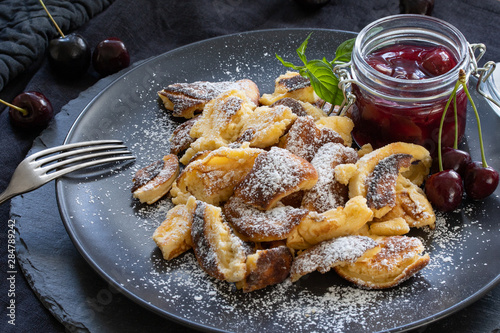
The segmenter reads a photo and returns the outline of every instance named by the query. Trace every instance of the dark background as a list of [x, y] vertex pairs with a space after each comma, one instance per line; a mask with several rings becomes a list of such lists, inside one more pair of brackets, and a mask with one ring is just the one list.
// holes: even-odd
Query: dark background
[[[379, 18], [399, 13], [399, 0], [332, 0], [326, 5], [316, 10], [306, 10], [292, 0], [259, 0], [255, 1], [233, 0], [181, 1], [141, 0], [80, 0], [74, 1], [46, 0], [47, 6], [65, 33], [76, 32], [84, 36], [92, 47], [104, 38], [116, 36], [123, 40], [130, 53], [133, 63], [190, 43], [212, 37], [239, 32], [254, 30], [291, 27], [312, 28], [328, 28], [358, 32], [367, 24]], [[98, 74], [91, 70], [82, 78], [75, 80], [65, 80], [55, 77], [50, 70], [46, 58], [46, 47], [50, 39], [56, 37], [56, 32], [37, 0], [1, 0], [0, 5], [0, 98], [10, 101], [23, 90], [34, 90], [43, 92], [51, 101], [56, 112], [86, 89], [96, 83], [100, 78]], [[471, 43], [481, 42], [487, 45], [486, 60], [500, 61], [500, 42], [498, 38], [500, 0], [436, 0], [433, 16], [447, 21], [457, 27]], [[500, 289], [498, 285], [480, 301], [440, 322], [418, 330], [422, 332], [469, 331], [472, 326], [475, 332], [500, 332]], [[41, 304], [25, 280], [18, 277], [16, 287], [17, 316], [15, 332], [63, 332], [64, 328]], [[26, 155], [38, 133], [24, 133], [13, 129], [9, 123], [6, 108], [0, 106], [0, 191], [6, 188], [15, 167]], [[6, 257], [7, 222], [9, 218], [9, 202], [0, 206], [1, 268], [5, 273]], [[2, 272], [0, 292], [2, 307], [0, 322], [0, 332], [6, 321], [5, 311], [7, 284]]]

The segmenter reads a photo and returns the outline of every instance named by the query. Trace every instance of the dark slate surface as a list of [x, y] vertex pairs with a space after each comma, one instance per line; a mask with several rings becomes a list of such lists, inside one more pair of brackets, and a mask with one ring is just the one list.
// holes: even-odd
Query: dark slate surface
[[[7, 308], [9, 284], [7, 280], [7, 247], [2, 245], [1, 250], [0, 297], [2, 305], [0, 320], [0, 332], [25, 332], [29, 331], [50, 332], [79, 331], [108, 332], [117, 331], [157, 331], [180, 332], [188, 330], [147, 312], [117, 293], [94, 273], [75, 250], [60, 220], [55, 201], [54, 184], [49, 184], [36, 191], [13, 200], [12, 217], [21, 227], [22, 233], [17, 235], [17, 249], [23, 260], [24, 275], [17, 265], [15, 277], [16, 327], [7, 324]], [[86, 23], [72, 18], [63, 27], [81, 33], [92, 46], [105, 37], [117, 36], [124, 40], [130, 51], [133, 61], [139, 61], [189, 43], [230, 33], [267, 28], [300, 27], [327, 28], [358, 31], [376, 18], [399, 13], [397, 0], [333, 0], [326, 6], [317, 11], [305, 11], [291, 0], [246, 2], [239, 0], [186, 1], [170, 2], [155, 0], [121, 0], [113, 3], [105, 11]], [[51, 100], [56, 112], [62, 111], [48, 130], [34, 142], [35, 149], [60, 144], [72, 121], [83, 107], [111, 78], [101, 80], [92, 70], [83, 78], [77, 81], [60, 80], [52, 75], [44, 58], [39, 53], [21, 74], [1, 72], [2, 77], [15, 77], [0, 93], [0, 98], [11, 99], [24, 89], [41, 91]], [[500, 61], [500, 43], [497, 38], [500, 2], [496, 0], [477, 1], [473, 0], [437, 0], [433, 15], [451, 23], [460, 29], [470, 42], [484, 42], [488, 47], [485, 59]], [[422, 332], [498, 332], [500, 328], [500, 287], [497, 286], [481, 300], [445, 319], [416, 331]], [[14, 169], [30, 149], [38, 133], [21, 133], [12, 129], [3, 108], [0, 112], [0, 191], [6, 187]], [[0, 233], [1, 244], [6, 244], [8, 236], [9, 204], [0, 205], [0, 219], [3, 223]], [[6, 11], [0, 10], [1, 19], [7, 23]], [[1, 6], [20, 1], [0, 1]], [[80, 93], [90, 87], [88, 91], [79, 97]], [[55, 2], [47, 1], [49, 7]]]

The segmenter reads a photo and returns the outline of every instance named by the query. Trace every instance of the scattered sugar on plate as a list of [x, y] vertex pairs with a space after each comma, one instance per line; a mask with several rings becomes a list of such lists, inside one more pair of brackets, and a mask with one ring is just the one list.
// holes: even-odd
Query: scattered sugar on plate
[[[117, 252], [109, 254], [113, 268], [106, 268], [107, 272], [123, 289], [144, 295], [144, 290], [148, 291], [146, 302], [191, 322], [232, 331], [249, 332], [259, 328], [263, 332], [332, 332], [382, 330], [408, 324], [398, 315], [402, 309], [426, 310], [422, 304], [413, 300], [431, 295], [434, 303], [449, 298], [453, 291], [447, 282], [454, 272], [467, 270], [481, 264], [464, 252], [462, 245], [475, 234], [471, 230], [484, 230], [484, 237], [480, 239], [486, 250], [489, 246], [488, 229], [483, 227], [473, 205], [466, 206], [453, 214], [462, 214], [468, 222], [454, 221], [437, 212], [436, 230], [425, 229], [414, 232], [423, 242], [432, 259], [429, 265], [414, 277], [396, 288], [388, 290], [364, 290], [340, 281], [334, 272], [309, 274], [293, 284], [288, 278], [282, 283], [262, 290], [246, 294], [236, 290], [233, 284], [213, 279], [202, 271], [191, 251], [171, 261], [164, 261], [151, 238], [153, 231], [162, 222], [172, 205], [168, 197], [148, 207], [133, 200], [130, 193], [131, 180], [136, 170], [163, 156], [169, 146], [168, 139], [176, 125], [155, 102], [138, 108], [137, 112], [142, 112], [141, 119], [138, 123], [128, 124], [126, 128], [111, 128], [112, 132], [117, 135], [127, 133], [126, 143], [137, 157], [136, 162], [128, 168], [111, 173], [109, 177], [100, 178], [98, 186], [81, 181], [78, 187], [75, 205], [84, 208], [71, 214], [90, 234], [112, 230], [108, 236]], [[220, 71], [231, 79], [241, 79], [240, 73], [258, 65], [237, 63], [238, 59], [227, 59], [231, 64], [220, 63]], [[152, 98], [162, 85], [162, 78], [152, 77], [147, 82], [150, 88], [136, 87], [141, 99]], [[111, 211], [108, 205], [111, 200], [123, 201], [123, 209]], [[262, 72], [257, 76], [269, 81], [269, 73]], [[262, 50], [269, 57], [274, 57], [273, 50]]]

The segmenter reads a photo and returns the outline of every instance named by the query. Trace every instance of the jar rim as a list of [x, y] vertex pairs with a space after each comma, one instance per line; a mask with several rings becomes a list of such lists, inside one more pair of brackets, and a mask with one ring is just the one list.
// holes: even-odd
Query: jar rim
[[[390, 82], [395, 84], [406, 85], [410, 84], [416, 87], [418, 86], [439, 84], [445, 82], [456, 81], [458, 78], [458, 70], [469, 63], [469, 45], [464, 35], [453, 25], [443, 20], [431, 16], [412, 14], [398, 14], [384, 17], [370, 23], [361, 30], [356, 39], [353, 52], [353, 60], [355, 59], [362, 70], [367, 72], [371, 76], [381, 78], [385, 81]], [[391, 77], [382, 73], [371, 67], [363, 56], [359, 56], [365, 36], [385, 23], [402, 21], [407, 27], [409, 19], [430, 24], [436, 24], [447, 29], [447, 33], [453, 34], [453, 37], [445, 33], [444, 36], [452, 38], [454, 37], [458, 40], [457, 47], [459, 57], [454, 68], [443, 74], [431, 78], [421, 79], [407, 79]], [[381, 32], [375, 32], [367, 38], [372, 38]], [[465, 68], [468, 76], [470, 71], [469, 68]]]

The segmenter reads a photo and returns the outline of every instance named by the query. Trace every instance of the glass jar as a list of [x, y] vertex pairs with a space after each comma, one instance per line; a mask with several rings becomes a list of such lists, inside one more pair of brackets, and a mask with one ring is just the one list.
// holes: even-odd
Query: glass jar
[[[414, 143], [425, 146], [431, 153], [436, 153], [440, 121], [446, 104], [457, 81], [460, 69], [466, 71], [468, 80], [470, 69], [470, 58], [469, 45], [460, 31], [453, 26], [437, 18], [421, 15], [396, 15], [380, 19], [366, 26], [357, 37], [352, 55], [351, 71], [352, 79], [352, 92], [356, 97], [356, 101], [350, 112], [355, 125], [352, 135], [359, 146], [370, 142], [376, 149], [391, 142], [400, 141]], [[423, 45], [431, 47], [443, 47], [455, 58], [456, 64], [451, 70], [433, 77], [421, 79], [413, 79], [393, 77], [376, 70], [367, 61], [367, 57], [375, 51], [400, 45]], [[442, 136], [442, 146], [452, 146], [455, 139], [455, 116], [452, 102], [446, 114]], [[467, 101], [464, 91], [460, 88], [457, 92], [457, 119], [459, 140], [463, 135], [465, 130]]]

